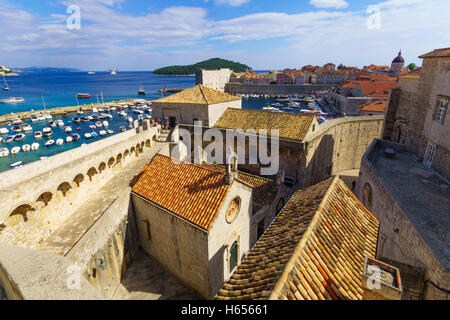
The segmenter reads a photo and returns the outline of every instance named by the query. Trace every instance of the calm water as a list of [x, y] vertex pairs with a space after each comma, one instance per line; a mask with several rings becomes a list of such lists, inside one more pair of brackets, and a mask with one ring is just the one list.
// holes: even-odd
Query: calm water
[[[119, 72], [116, 76], [105, 72], [98, 72], [92, 76], [84, 72], [70, 73], [41, 73], [25, 74], [15, 77], [6, 77], [11, 90], [8, 92], [0, 91], [0, 100], [12, 97], [23, 97], [26, 102], [15, 104], [0, 104], [0, 115], [16, 112], [45, 109], [41, 98], [43, 97], [47, 108], [77, 105], [76, 93], [91, 93], [91, 99], [79, 99], [79, 104], [97, 103], [97, 95], [101, 103], [101, 93], [105, 102], [115, 101], [124, 99], [143, 98], [137, 94], [140, 85], [148, 93], [144, 98], [148, 100], [153, 100], [161, 97], [157, 90], [164, 88], [188, 88], [195, 85], [195, 77], [182, 77], [156, 76], [149, 72]], [[20, 146], [37, 142], [41, 145], [37, 151], [20, 152], [16, 155], [0, 158], [0, 171], [10, 170], [9, 164], [19, 161], [23, 161], [27, 164], [38, 160], [42, 157], [46, 157], [78, 147], [85, 143], [91, 143], [109, 136], [99, 137], [89, 140], [84, 138], [84, 133], [94, 131], [88, 127], [96, 122], [69, 123], [76, 115], [70, 115], [66, 118], [60, 118], [64, 121], [65, 126], [53, 128], [53, 136], [49, 138], [34, 139], [34, 131], [40, 131], [48, 125], [48, 121], [32, 122], [33, 131], [24, 132], [26, 136], [25, 140], [8, 143], [1, 142], [0, 147], [6, 147], [10, 150], [15, 146]], [[60, 146], [53, 145], [49, 147], [44, 146], [45, 142], [51, 139], [56, 141], [59, 137], [65, 139], [67, 135], [64, 130], [68, 126], [72, 126], [73, 132], [80, 134], [81, 138], [78, 142], [66, 143]], [[243, 108], [254, 109], [260, 109], [276, 101], [274, 99], [252, 98], [243, 100]], [[128, 129], [128, 121], [124, 118], [117, 115], [117, 111], [112, 111], [113, 119], [106, 119], [110, 125], [108, 129], [112, 129], [116, 133], [120, 132], [119, 128], [123, 125]], [[132, 113], [132, 109], [126, 109], [127, 114], [137, 120], [137, 115]], [[288, 111], [298, 113], [299, 107]], [[1, 135], [2, 139], [14, 133]], [[0, 125], [10, 130], [12, 126]], [[98, 133], [102, 128], [93, 130]], [[85, 113], [81, 116], [90, 115]], [[78, 126], [81, 130], [77, 131]]]

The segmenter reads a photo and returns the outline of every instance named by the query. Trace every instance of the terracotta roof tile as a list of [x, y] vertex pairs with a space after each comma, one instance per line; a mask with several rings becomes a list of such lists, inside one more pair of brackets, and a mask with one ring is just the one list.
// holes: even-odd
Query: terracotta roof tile
[[135, 180], [132, 188], [132, 192], [170, 211], [184, 219], [206, 230], [210, 229], [227, 194], [229, 186], [224, 183], [224, 173], [219, 171], [192, 164], [182, 163], [165, 156], [157, 154], [151, 162], [144, 167]]
[[384, 112], [385, 112], [387, 103], [387, 101], [383, 100], [377, 100], [379, 101], [374, 101], [365, 103], [358, 106], [358, 108], [362, 111]]
[[251, 289], [254, 294], [254, 299], [297, 299], [316, 300], [361, 299], [363, 291], [361, 281], [365, 255], [375, 257], [379, 223], [361, 204], [339, 177], [335, 177], [303, 190], [298, 191], [291, 199], [224, 286], [216, 298], [221, 299], [248, 299], [243, 293]]
[[426, 54], [419, 56], [419, 58], [435, 58], [446, 57], [450, 57], [450, 47], [448, 48], [436, 49]]
[[398, 82], [388, 81], [362, 81], [358, 83], [365, 97], [388, 97], [390, 90], [394, 88], [398, 88], [399, 83]]
[[[280, 112], [271, 112], [259, 110], [241, 109], [228, 108], [215, 124], [214, 127], [218, 128], [240, 130], [246, 131], [252, 129], [257, 131], [263, 129], [269, 130], [274, 129], [279, 129], [279, 137], [282, 139], [302, 141], [305, 137], [314, 119], [314, 116]], [[270, 131], [267, 132], [270, 136]]]
[[219, 91], [212, 89], [202, 85], [198, 85], [191, 88], [187, 89], [175, 94], [153, 101], [155, 103], [187, 104], [196, 104], [207, 105], [239, 100], [241, 100], [241, 98]]

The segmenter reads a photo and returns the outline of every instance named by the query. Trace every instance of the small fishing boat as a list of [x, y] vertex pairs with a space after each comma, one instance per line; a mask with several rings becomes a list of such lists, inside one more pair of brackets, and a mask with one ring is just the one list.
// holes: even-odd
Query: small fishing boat
[[6, 128], [2, 127], [1, 129], [0, 127], [0, 134], [8, 134], [9, 132], [10, 131]]
[[39, 158], [41, 159], [39, 160], [43, 160], [49, 158], [44, 156]]
[[93, 113], [97, 113], [98, 111], [99, 110], [95, 107], [93, 107], [92, 111]]
[[54, 140], [50, 140], [46, 142], [45, 145], [46, 146], [48, 147], [54, 144], [56, 142]]
[[72, 128], [70, 127], [66, 127], [65, 132], [67, 133], [71, 133], [72, 132]]
[[120, 128], [121, 132], [125, 132], [126, 131], [126, 127], [125, 126], [121, 126]]
[[25, 162], [21, 161], [18, 161], [20, 162], [16, 162], [9, 165], [11, 169], [12, 168], [13, 169], [18, 168], [24, 165], [22, 164]]
[[12, 123], [14, 125], [18, 125], [22, 123], [22, 120], [18, 118], [17, 118], [13, 120]]
[[82, 110], [80, 110], [76, 113], [79, 114], [80, 114], [80, 115], [84, 113]]
[[87, 117], [83, 117], [82, 116], [81, 121], [85, 122], [89, 122], [91, 120]]
[[67, 136], [66, 139], [66, 143], [71, 143], [73, 140], [74, 139], [70, 136]]
[[66, 112], [65, 111], [62, 115], [63, 118], [67, 118], [68, 117], [68, 113]]
[[27, 135], [20, 133], [22, 134], [17, 134], [14, 139], [15, 141], [19, 141], [23, 140], [26, 136]]
[[87, 99], [91, 98], [91, 95], [88, 93], [78, 93], [77, 96], [78, 99]]
[[113, 119], [112, 118], [114, 117], [110, 114], [108, 114], [102, 113], [101, 115], [105, 118]]
[[64, 126], [64, 122], [61, 120], [59, 119], [55, 121], [56, 125], [60, 126]]
[[127, 119], [129, 123], [133, 122], [133, 118], [132, 117], [128, 117]]
[[15, 132], [21, 132], [22, 130], [22, 126], [18, 125], [17, 126], [13, 126], [11, 130]]
[[31, 125], [27, 124], [23, 126], [22, 129], [24, 131], [31, 131], [32, 129]]
[[51, 128], [49, 127], [45, 127], [47, 128], [44, 128], [42, 132], [43, 132], [43, 136], [48, 137], [52, 136], [53, 132]]
[[64, 140], [60, 138], [61, 139], [57, 139], [56, 141], [56, 145], [62, 145], [64, 142]]
[[73, 141], [78, 141], [80, 139], [80, 135], [78, 134], [74, 134], [72, 135]]
[[46, 117], [42, 115], [43, 116], [39, 116], [36, 118], [40, 121], [42, 121], [46, 120]]
[[57, 125], [55, 121], [51, 121], [47, 124], [51, 127], [56, 127]]
[[24, 144], [22, 147], [22, 151], [26, 152], [31, 150], [31, 146], [28, 144]]
[[77, 127], [76, 130], [80, 131], [81, 129], [81, 127]]
[[104, 130], [100, 130], [99, 132], [100, 136], [104, 136], [108, 133]]
[[36, 115], [32, 115], [30, 119], [31, 122], [35, 122], [39, 121], [38, 117]]
[[85, 133], [84, 136], [86, 139], [91, 139], [92, 137], [90, 133]]
[[94, 130], [91, 134], [92, 138], [94, 138], [98, 137], [98, 132], [97, 134]]
[[263, 110], [270, 111], [280, 111], [280, 109], [269, 106], [267, 106], [263, 108]]
[[89, 128], [93, 130], [97, 128], [95, 125], [90, 125]]
[[97, 128], [101, 128], [102, 127], [102, 123], [99, 121], [98, 120], [95, 124]]
[[20, 152], [21, 148], [17, 146], [15, 148], [14, 146], [11, 150], [11, 154], [16, 154]]
[[33, 150], [38, 150], [40, 146], [40, 144], [36, 142], [34, 142], [33, 144], [32, 142], [31, 149], [31, 150], [35, 151]]
[[45, 119], [52, 119], [53, 118], [51, 114], [48, 114], [44, 115]]
[[81, 122], [81, 118], [79, 117], [74, 117], [73, 120], [73, 122], [77, 123]]
[[109, 122], [105, 120], [105, 121], [102, 122], [103, 127], [107, 128], [108, 126], [109, 128]]
[[109, 134], [113, 134], [115, 132], [112, 130], [107, 130], [108, 135]]
[[7, 143], [14, 141], [15, 137], [16, 136], [7, 136], [9, 137], [5, 138], [4, 142]]
[[93, 116], [89, 116], [87, 117], [89, 121], [95, 120], [94, 119], [94, 117]]
[[9, 155], [10, 153], [10, 152], [8, 148], [0, 148], [0, 157], [5, 157]]

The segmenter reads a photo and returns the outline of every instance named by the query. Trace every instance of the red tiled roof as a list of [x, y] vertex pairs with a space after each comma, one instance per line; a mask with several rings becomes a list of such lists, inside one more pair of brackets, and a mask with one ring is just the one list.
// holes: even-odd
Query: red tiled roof
[[362, 111], [382, 112], [385, 112], [387, 103], [387, 101], [383, 100], [377, 100], [379, 101], [368, 102], [364, 104], [359, 105], [358, 108]]
[[395, 77], [393, 77], [385, 75], [369, 75], [370, 79], [374, 81], [396, 81], [399, 80]]
[[132, 192], [168, 210], [186, 220], [206, 230], [210, 230], [230, 187], [224, 183], [225, 173], [220, 171], [196, 165], [180, 162], [163, 155], [157, 154], [151, 162], [145, 166], [136, 179], [132, 188]]
[[418, 57], [423, 59], [426, 58], [435, 58], [446, 57], [450, 57], [450, 47], [448, 48], [436, 49], [431, 52], [428, 53], [420, 56]]
[[361, 299], [363, 291], [361, 280], [365, 256], [375, 257], [379, 223], [363, 206], [338, 176], [295, 193], [288, 203], [246, 257], [241, 264], [219, 292], [217, 299], [272, 299], [311, 300]]
[[388, 81], [362, 81], [360, 82], [359, 83], [359, 87], [360, 86], [364, 96], [367, 97], [376, 97], [383, 98], [388, 97], [390, 90], [394, 88], [398, 88], [399, 83], [398, 82]]

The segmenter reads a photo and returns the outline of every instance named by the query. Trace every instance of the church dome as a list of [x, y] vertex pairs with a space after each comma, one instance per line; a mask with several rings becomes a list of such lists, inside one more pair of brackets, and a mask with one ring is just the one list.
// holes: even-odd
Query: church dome
[[401, 50], [398, 55], [392, 62], [393, 63], [405, 63], [405, 61], [401, 54]]

